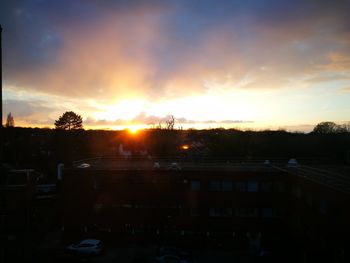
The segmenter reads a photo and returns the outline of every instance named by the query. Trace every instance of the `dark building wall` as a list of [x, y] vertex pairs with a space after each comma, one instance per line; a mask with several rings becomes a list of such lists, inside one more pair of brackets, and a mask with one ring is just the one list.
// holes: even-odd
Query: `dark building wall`
[[62, 192], [62, 223], [67, 231], [89, 232], [98, 229], [106, 229], [116, 236], [123, 232], [134, 236], [151, 234], [164, 235], [167, 239], [177, 236], [194, 237], [198, 241], [209, 237], [230, 240], [245, 240], [237, 243], [247, 243], [247, 234], [256, 235], [261, 234], [261, 246], [275, 245], [284, 247], [290, 241], [306, 251], [313, 251], [311, 255], [319, 254], [327, 248], [340, 255], [349, 247], [346, 238], [349, 232], [349, 194], [336, 190], [328, 185], [324, 185], [285, 171], [271, 169], [239, 170], [182, 170], [178, 171], [158, 170], [101, 170], [65, 169]]
[[30, 237], [32, 226], [32, 213], [35, 190], [35, 176], [32, 170], [14, 170], [16, 171], [11, 171], [6, 174], [6, 184], [0, 185], [0, 262], [6, 262], [11, 259], [12, 261], [27, 259], [31, 252], [27, 241]]
[[154, 171], [150, 170], [142, 171], [127, 171], [69, 170], [64, 170], [62, 214], [65, 227], [73, 226], [81, 228], [96, 225], [117, 229], [121, 229], [126, 225], [131, 225], [137, 228], [144, 228], [163, 229], [171, 227], [175, 231], [192, 231], [205, 233], [228, 232], [231, 236], [233, 232], [260, 231], [270, 231], [280, 227], [283, 208], [283, 194], [279, 188], [279, 173], [271, 172], [193, 171]]

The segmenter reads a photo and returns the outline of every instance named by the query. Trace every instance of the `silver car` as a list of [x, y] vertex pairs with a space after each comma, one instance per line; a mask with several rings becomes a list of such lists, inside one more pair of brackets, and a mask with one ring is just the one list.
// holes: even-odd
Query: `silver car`
[[96, 255], [101, 254], [103, 248], [102, 243], [100, 240], [92, 239], [86, 239], [74, 244], [69, 245], [66, 249], [68, 253], [69, 252], [73, 254], [82, 255]]
[[156, 262], [161, 263], [190, 263], [189, 261], [182, 259], [179, 257], [175, 255], [161, 255], [163, 256], [156, 257], [155, 260]]

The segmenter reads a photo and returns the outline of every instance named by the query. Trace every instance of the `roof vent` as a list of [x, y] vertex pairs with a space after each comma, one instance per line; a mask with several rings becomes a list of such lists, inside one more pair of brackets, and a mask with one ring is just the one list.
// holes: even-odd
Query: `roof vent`
[[82, 169], [90, 167], [90, 164], [85, 163], [82, 163], [76, 167], [78, 168], [82, 168]]
[[270, 165], [270, 161], [269, 160], [265, 160], [264, 163], [264, 165]]
[[181, 170], [181, 167], [177, 164], [179, 163], [174, 162], [172, 163], [168, 166], [169, 171], [170, 170]]
[[160, 165], [159, 162], [155, 162], [153, 166], [153, 169], [160, 169]]

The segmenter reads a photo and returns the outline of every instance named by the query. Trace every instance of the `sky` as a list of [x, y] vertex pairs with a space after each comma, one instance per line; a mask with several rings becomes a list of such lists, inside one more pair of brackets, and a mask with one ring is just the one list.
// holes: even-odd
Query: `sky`
[[53, 127], [54, 121], [66, 111], [73, 111], [82, 116], [85, 128], [123, 129], [130, 126], [143, 127], [152, 127], [165, 122], [172, 114], [176, 119], [175, 128], [198, 128], [284, 129], [294, 131], [308, 131], [320, 121], [332, 121], [340, 124], [350, 121], [350, 0], [229, 0], [150, 0], [146, 1], [62, 0], [1, 0], [0, 5], [0, 22], [3, 28], [2, 38], [3, 60], [3, 122], [10, 111], [14, 117], [16, 126], [31, 127]]

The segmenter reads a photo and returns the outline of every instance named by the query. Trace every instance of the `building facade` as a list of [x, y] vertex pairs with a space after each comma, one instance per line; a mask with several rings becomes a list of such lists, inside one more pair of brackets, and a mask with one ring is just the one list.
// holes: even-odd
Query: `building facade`
[[334, 184], [328, 184], [315, 179], [312, 168], [276, 166], [268, 164], [198, 163], [139, 160], [93, 159], [87, 164], [64, 169], [62, 185], [62, 225], [65, 233], [89, 236], [104, 232], [109, 237], [127, 237], [133, 239], [162, 240], [201, 245], [229, 245], [234, 248], [256, 251], [260, 249], [274, 249], [297, 244], [298, 248], [309, 253], [315, 253], [321, 249], [330, 249], [333, 257], [344, 258], [348, 244], [346, 238], [349, 233], [349, 193], [344, 185], [338, 187]]

